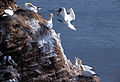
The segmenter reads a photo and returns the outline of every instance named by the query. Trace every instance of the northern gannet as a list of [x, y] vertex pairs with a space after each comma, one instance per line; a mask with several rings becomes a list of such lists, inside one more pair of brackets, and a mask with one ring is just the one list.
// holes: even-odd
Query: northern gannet
[[49, 28], [52, 28], [53, 26], [52, 17], [53, 19], [53, 15], [54, 14], [50, 13], [49, 19], [50, 20], [46, 21], [45, 26]]
[[14, 13], [13, 9], [9, 6], [9, 9], [5, 9], [4, 12], [3, 17], [6, 16], [12, 16]]
[[82, 75], [84, 76], [93, 77], [91, 76], [96, 76], [97, 75], [94, 71], [90, 70], [84, 70], [83, 68], [82, 73]]
[[5, 65], [7, 61], [7, 57], [5, 55], [3, 59], [0, 64], [1, 65]]
[[12, 65], [18, 66], [17, 65], [14, 61], [11, 56], [8, 56], [8, 62]]
[[88, 69], [93, 70], [93, 68], [91, 66], [85, 65], [82, 64], [82, 60], [78, 58], [77, 57], [79, 65], [83, 66], [85, 68], [83, 69]]
[[77, 67], [78, 65], [78, 60], [75, 56], [74, 62]]
[[15, 60], [12, 60], [11, 56], [6, 57], [8, 56], [4, 56], [3, 60], [0, 62], [0, 65], [4, 65], [8, 62], [10, 65], [14, 65], [17, 66], [17, 64], [13, 61]]
[[93, 71], [91, 69], [92, 67], [86, 65], [82, 65], [82, 61], [78, 58], [79, 59], [79, 63], [82, 70], [82, 75], [85, 76], [89, 76], [90, 77], [98, 75]]
[[42, 8], [35, 6], [30, 3], [24, 3], [26, 4], [22, 7], [25, 9], [33, 11], [37, 13], [39, 11], [36, 11], [42, 9]]
[[68, 27], [72, 29], [72, 30], [76, 30], [76, 29], [71, 23], [71, 21], [75, 20], [75, 14], [72, 8], [71, 8], [67, 10], [63, 7], [59, 9], [58, 12], [58, 16], [59, 14], [63, 17], [64, 21], [62, 21], [58, 19], [60, 21], [68, 25]]

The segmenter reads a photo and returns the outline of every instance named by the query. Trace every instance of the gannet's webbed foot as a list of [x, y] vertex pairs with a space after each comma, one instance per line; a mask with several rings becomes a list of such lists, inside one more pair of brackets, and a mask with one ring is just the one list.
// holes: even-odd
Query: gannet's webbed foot
[[8, 56], [8, 62], [12, 65], [18, 66], [17, 65], [11, 57], [12, 56]]
[[5, 65], [7, 61], [7, 57], [5, 55], [3, 59], [0, 63], [0, 65]]

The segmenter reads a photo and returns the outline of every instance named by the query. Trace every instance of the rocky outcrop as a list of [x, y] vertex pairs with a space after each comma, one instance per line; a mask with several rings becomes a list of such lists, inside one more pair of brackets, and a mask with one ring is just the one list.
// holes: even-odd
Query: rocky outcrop
[[[61, 45], [60, 35], [55, 32], [54, 29], [50, 29], [45, 26], [45, 20], [38, 14], [34, 12], [27, 10], [18, 9], [14, 7], [16, 9], [14, 15], [12, 16], [1, 17], [0, 20], [0, 61], [1, 63], [5, 55], [6, 57], [11, 56], [14, 61], [17, 65], [12, 64], [7, 60], [6, 64], [1, 64], [0, 69], [0, 81], [3, 82], [7, 82], [5, 81], [11, 82], [9, 81], [18, 82], [99, 82], [99, 79], [96, 77], [86, 77], [82, 76], [81, 72], [76, 70], [70, 67], [73, 67], [72, 63], [67, 59], [65, 54]], [[1, 0], [0, 5], [5, 7], [0, 8], [2, 13], [6, 7], [11, 6], [13, 7], [15, 5], [13, 0]], [[7, 5], [2, 5], [4, 4], [9, 4]]]
[[2, 11], [10, 6], [14, 9], [14, 11], [18, 9], [17, 5], [15, 4], [14, 0], [0, 0], [0, 14], [1, 16], [4, 12]]

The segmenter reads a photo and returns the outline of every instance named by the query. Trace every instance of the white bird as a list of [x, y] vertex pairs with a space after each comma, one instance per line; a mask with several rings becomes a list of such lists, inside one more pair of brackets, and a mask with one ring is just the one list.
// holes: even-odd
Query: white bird
[[82, 65], [87, 69], [93, 70], [93, 68], [92, 67], [87, 65]]
[[[71, 21], [75, 20], [75, 14], [72, 8], [71, 8], [67, 10], [63, 7], [59, 9], [58, 12], [59, 12], [58, 15], [60, 14], [63, 18], [64, 19], [63, 23], [67, 24], [70, 29], [71, 27], [71, 29], [76, 31], [76, 29], [71, 23]], [[59, 18], [58, 20], [60, 21]]]
[[83, 65], [81, 60], [78, 58], [80, 66], [82, 70], [82, 74], [83, 76], [87, 76], [91, 77], [97, 75], [94, 71], [90, 70], [92, 69], [92, 67], [85, 65]]
[[7, 57], [5, 55], [3, 59], [0, 64], [1, 65], [5, 65], [7, 61]]
[[78, 58], [77, 58], [80, 65], [81, 65], [86, 69], [94, 70], [93, 69], [91, 66], [85, 65], [82, 64], [82, 60]]
[[46, 21], [45, 26], [49, 28], [52, 28], [53, 26], [52, 17], [53, 19], [53, 15], [54, 14], [50, 13], [49, 19], [50, 20]]
[[77, 67], [78, 65], [78, 60], [75, 56], [74, 62]]
[[9, 6], [9, 9], [5, 9], [4, 12], [3, 18], [5, 16], [12, 16], [14, 13], [13, 9]]
[[17, 65], [14, 61], [11, 56], [8, 56], [8, 62], [12, 65], [18, 66]]
[[82, 73], [82, 75], [84, 76], [93, 77], [91, 76], [96, 76], [97, 75], [94, 71], [90, 70], [84, 70], [83, 68]]
[[33, 11], [37, 13], [39, 11], [36, 11], [42, 9], [42, 8], [35, 6], [30, 3], [24, 3], [26, 4], [22, 7], [25, 9]]

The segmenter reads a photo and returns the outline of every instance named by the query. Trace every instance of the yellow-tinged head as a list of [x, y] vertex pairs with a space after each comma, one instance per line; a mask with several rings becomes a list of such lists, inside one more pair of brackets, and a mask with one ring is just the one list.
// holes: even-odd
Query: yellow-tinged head
[[54, 14], [50, 13], [50, 17], [54, 16], [52, 15]]
[[53, 16], [53, 14], [52, 13], [48, 14], [50, 15], [49, 20], [51, 20]]
[[26, 6], [32, 6], [32, 4], [30, 3], [25, 3]]

